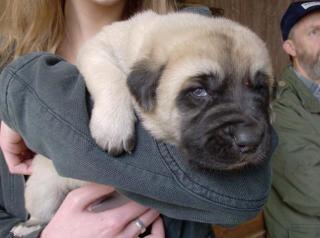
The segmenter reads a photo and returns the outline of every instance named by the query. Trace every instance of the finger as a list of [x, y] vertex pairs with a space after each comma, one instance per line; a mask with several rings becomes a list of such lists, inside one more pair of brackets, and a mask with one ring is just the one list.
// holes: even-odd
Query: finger
[[15, 167], [16, 165], [20, 163], [20, 159], [19, 155], [13, 154], [5, 150], [3, 150], [3, 152], [4, 158], [10, 170], [11, 173], [11, 169]]
[[11, 138], [7, 140], [3, 140], [1, 147], [5, 150], [11, 153], [15, 154], [19, 154], [28, 153], [26, 152], [30, 151], [22, 140], [21, 141], [17, 143], [10, 140]]
[[[136, 219], [134, 219], [134, 220], [130, 222], [119, 236], [119, 237], [123, 238], [132, 237], [136, 237], [144, 232], [136, 223]], [[153, 209], [149, 210], [137, 218], [144, 224], [145, 228], [146, 228], [154, 222], [159, 216], [159, 212]]]
[[21, 160], [20, 156], [10, 153], [6, 152], [8, 151], [3, 151], [4, 158], [8, 166], [10, 173], [16, 174], [20, 174], [29, 175], [32, 173], [32, 169], [31, 165], [32, 163], [32, 159], [30, 159], [22, 161], [22, 158]]
[[22, 140], [22, 139], [19, 133], [18, 133], [5, 124], [2, 120], [1, 123], [1, 134], [5, 137], [7, 137], [8, 136], [13, 143], [16, 143]]
[[105, 218], [111, 217], [115, 220], [120, 222], [126, 225], [127, 224], [134, 219], [138, 217], [147, 211], [149, 208], [135, 202], [131, 201], [119, 207], [108, 210], [105, 211], [100, 214], [102, 217], [107, 217]]
[[10, 171], [10, 172], [15, 174], [30, 175], [32, 174], [32, 159], [28, 159], [30, 160], [25, 160], [17, 165], [14, 166]]
[[161, 218], [162, 217], [158, 217], [152, 225], [151, 234], [151, 235], [145, 237], [148, 238], [164, 238], [165, 236], [165, 231], [163, 222]]
[[31, 159], [34, 155], [35, 153], [31, 151], [31, 150], [27, 148], [23, 141], [22, 142], [17, 144], [8, 142], [7, 141], [3, 141], [1, 144], [1, 148], [3, 152], [8, 154], [9, 156], [12, 155], [18, 156], [18, 160], [16, 161], [20, 161], [24, 159]]
[[71, 206], [71, 208], [77, 210], [81, 209], [82, 210], [86, 210], [89, 205], [90, 205], [99, 199], [113, 192], [114, 188], [110, 186], [103, 185], [99, 184], [91, 183], [87, 185], [74, 190], [69, 193], [66, 198], [66, 203], [64, 203], [68, 206]]

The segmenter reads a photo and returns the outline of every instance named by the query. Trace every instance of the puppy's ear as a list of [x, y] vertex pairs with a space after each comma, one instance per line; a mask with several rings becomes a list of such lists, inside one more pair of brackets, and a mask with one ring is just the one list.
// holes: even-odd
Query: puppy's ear
[[156, 91], [158, 84], [160, 78], [164, 68], [164, 66], [156, 67], [156, 63], [152, 64], [152, 62], [148, 60], [144, 60], [136, 63], [133, 67], [127, 79], [128, 86], [131, 93], [135, 98], [138, 103], [146, 112], [150, 112], [154, 109], [156, 102]]

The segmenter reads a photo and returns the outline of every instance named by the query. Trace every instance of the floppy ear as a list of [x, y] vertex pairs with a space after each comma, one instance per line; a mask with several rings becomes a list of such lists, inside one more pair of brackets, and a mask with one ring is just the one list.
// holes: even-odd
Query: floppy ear
[[143, 60], [136, 63], [133, 67], [127, 79], [128, 86], [131, 93], [135, 98], [138, 103], [146, 112], [150, 112], [154, 109], [156, 102], [156, 91], [164, 66], [161, 66], [157, 68], [153, 66], [151, 61], [147, 60]]

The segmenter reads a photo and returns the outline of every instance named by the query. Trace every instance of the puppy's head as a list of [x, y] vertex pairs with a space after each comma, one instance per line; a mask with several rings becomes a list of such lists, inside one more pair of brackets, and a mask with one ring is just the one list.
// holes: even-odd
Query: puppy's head
[[270, 60], [265, 44], [250, 30], [232, 21], [222, 18], [211, 18], [201, 17], [191, 14], [175, 14], [169, 16], [167, 22], [163, 21], [157, 28], [156, 36], [149, 40], [150, 44], [143, 60], [137, 62], [128, 78], [128, 84], [131, 92], [136, 100], [139, 113], [145, 125], [155, 137], [177, 145], [191, 164], [197, 167], [207, 169], [229, 170], [241, 168], [249, 164], [256, 164], [263, 161], [271, 147], [271, 135], [269, 117], [269, 95], [273, 81]]

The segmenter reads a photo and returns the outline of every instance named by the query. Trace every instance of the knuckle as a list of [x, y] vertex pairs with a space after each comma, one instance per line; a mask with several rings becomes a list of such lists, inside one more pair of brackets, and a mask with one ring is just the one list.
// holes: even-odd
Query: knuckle
[[116, 232], [120, 231], [123, 226], [121, 219], [120, 219], [116, 217], [111, 217], [113, 218], [108, 218], [106, 223], [105, 228], [109, 231]]
[[79, 195], [77, 191], [75, 190], [73, 190], [67, 194], [66, 199], [66, 200], [70, 206], [74, 207], [78, 206], [81, 202], [81, 198], [77, 195]]

